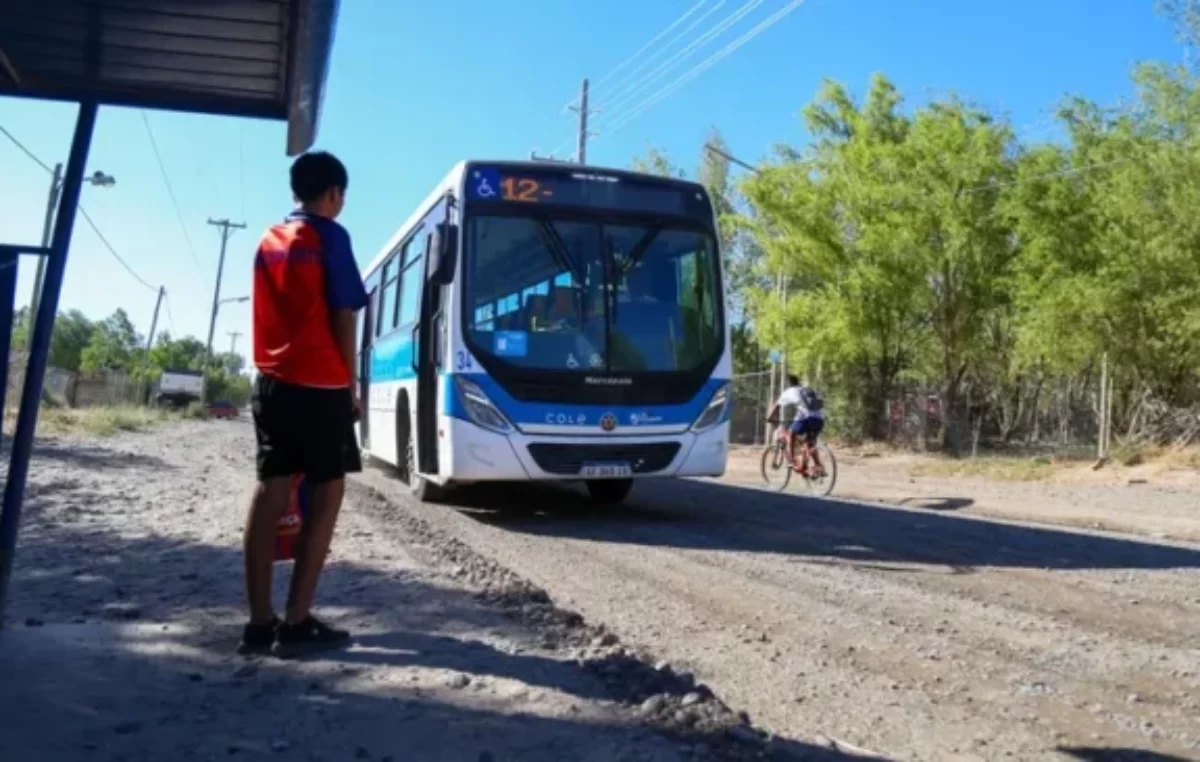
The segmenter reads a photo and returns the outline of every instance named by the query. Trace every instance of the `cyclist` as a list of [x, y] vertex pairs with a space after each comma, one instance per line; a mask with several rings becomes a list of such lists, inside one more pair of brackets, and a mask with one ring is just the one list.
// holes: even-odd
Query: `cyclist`
[[[789, 430], [788, 451], [789, 460], [801, 474], [805, 474], [810, 453], [817, 469], [823, 468], [816, 448], [818, 438], [824, 427], [823, 402], [815, 390], [801, 383], [797, 375], [788, 375], [789, 387], [785, 388], [768, 415], [768, 420], [778, 420], [777, 415], [783, 406], [791, 406], [795, 409]], [[800, 463], [796, 464], [795, 449], [796, 441], [802, 435], [805, 441]]]

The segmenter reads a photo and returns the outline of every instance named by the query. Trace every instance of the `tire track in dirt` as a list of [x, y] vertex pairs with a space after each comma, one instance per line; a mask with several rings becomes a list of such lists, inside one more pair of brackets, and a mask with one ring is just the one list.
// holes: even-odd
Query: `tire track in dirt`
[[539, 585], [592, 620], [606, 623], [626, 639], [695, 671], [722, 696], [774, 732], [801, 739], [814, 729], [908, 759], [1052, 758], [1056, 747], [1101, 745], [1196, 755], [1200, 734], [1196, 725], [1200, 623], [1193, 600], [1200, 550], [1117, 537], [845, 503], [808, 500], [700, 482], [642, 483], [627, 508], [597, 512], [571, 491], [522, 487], [466, 490], [455, 508], [414, 504], [388, 475], [374, 471], [363, 478], [428, 522]]

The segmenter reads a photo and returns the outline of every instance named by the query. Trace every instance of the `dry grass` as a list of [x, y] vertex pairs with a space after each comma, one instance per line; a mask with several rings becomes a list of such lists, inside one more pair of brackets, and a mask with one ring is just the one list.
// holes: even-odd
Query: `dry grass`
[[77, 409], [63, 408], [44, 408], [39, 412], [38, 431], [45, 434], [59, 434], [86, 433], [99, 436], [105, 436], [124, 431], [137, 431], [169, 420], [174, 416], [159, 409], [135, 406], [103, 406]]
[[[912, 465], [909, 472], [914, 476], [934, 476], [989, 479], [995, 481], [1042, 481], [1071, 472], [1093, 471], [1095, 460], [1090, 457], [1076, 454], [1072, 456], [1013, 456], [991, 455], [956, 460], [934, 457]], [[1139, 447], [1115, 449], [1101, 471], [1123, 473], [1135, 468], [1152, 473], [1167, 471], [1200, 471], [1200, 447], [1179, 448]]]
[[1077, 461], [1057, 461], [1042, 457], [983, 456], [956, 460], [939, 458], [926, 460], [913, 465], [910, 469], [912, 476], [932, 476], [986, 479], [996, 481], [1042, 481], [1048, 479], [1064, 467], [1077, 464]]

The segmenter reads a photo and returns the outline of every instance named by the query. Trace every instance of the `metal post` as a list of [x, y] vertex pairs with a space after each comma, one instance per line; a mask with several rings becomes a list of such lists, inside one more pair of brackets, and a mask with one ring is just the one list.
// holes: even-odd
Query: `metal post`
[[15, 307], [18, 266], [20, 254], [17, 250], [5, 250], [0, 255], [0, 346], [3, 346], [10, 359], [0, 371], [0, 440], [3, 436], [2, 431], [3, 418], [6, 411], [6, 402], [9, 374], [12, 369], [12, 337], [15, 326]]
[[208, 224], [221, 228], [221, 243], [217, 276], [215, 283], [206, 349], [206, 367], [211, 365], [212, 353], [212, 347], [215, 329], [215, 323], [219, 306], [221, 282], [227, 242], [232, 234], [231, 229], [245, 229], [245, 223], [233, 223], [226, 219], [216, 220], [209, 218]]
[[[44, 217], [43, 232], [41, 244], [43, 248], [49, 248], [53, 225], [56, 214], [61, 187], [62, 163], [57, 163], [54, 168], [51, 185]], [[43, 287], [46, 262], [46, 256], [38, 256], [30, 310], [31, 320], [37, 315]], [[32, 324], [26, 343], [27, 347], [32, 338]]]
[[1108, 457], [1108, 445], [1107, 417], [1109, 408], [1107, 397], [1109, 388], [1108, 373], [1108, 355], [1106, 351], [1102, 357], [1100, 384], [1098, 403], [1099, 424], [1098, 426], [1097, 459], [1102, 460]]
[[[149, 333], [147, 339], [145, 351], [145, 356], [143, 364], [143, 377], [140, 386], [142, 392], [146, 390], [148, 381], [147, 377], [150, 364], [150, 353], [152, 349], [162, 302], [165, 296], [165, 287], [160, 286], [153, 314]], [[146, 399], [141, 401], [148, 402], [148, 395], [145, 395]], [[144, 395], [139, 392], [139, 400]]]
[[585, 78], [582, 83], [581, 95], [579, 111], [579, 132], [578, 137], [577, 160], [579, 164], [586, 164], [586, 150], [588, 135], [589, 97], [589, 80]]
[[229, 334], [231, 340], [230, 349], [230, 354], [234, 354], [236, 351], [236, 344], [237, 338], [243, 333], [235, 331], [231, 331], [227, 333]]
[[98, 107], [95, 101], [80, 103], [76, 125], [62, 188], [61, 207], [66, 213], [57, 215], [38, 314], [33, 316], [32, 337], [15, 433], [11, 447], [9, 467], [0, 514], [0, 627], [3, 622], [4, 606], [11, 577], [19, 527], [20, 514], [28, 472], [55, 315], [57, 311], [81, 189], [84, 166], [87, 160], [94, 129]]

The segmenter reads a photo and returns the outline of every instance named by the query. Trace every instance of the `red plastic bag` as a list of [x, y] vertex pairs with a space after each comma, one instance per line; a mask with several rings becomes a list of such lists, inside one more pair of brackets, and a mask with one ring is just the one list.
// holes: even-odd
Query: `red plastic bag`
[[274, 559], [278, 561], [294, 560], [296, 551], [296, 543], [303, 524], [303, 520], [308, 511], [309, 491], [302, 475], [294, 476], [288, 510], [278, 519]]

